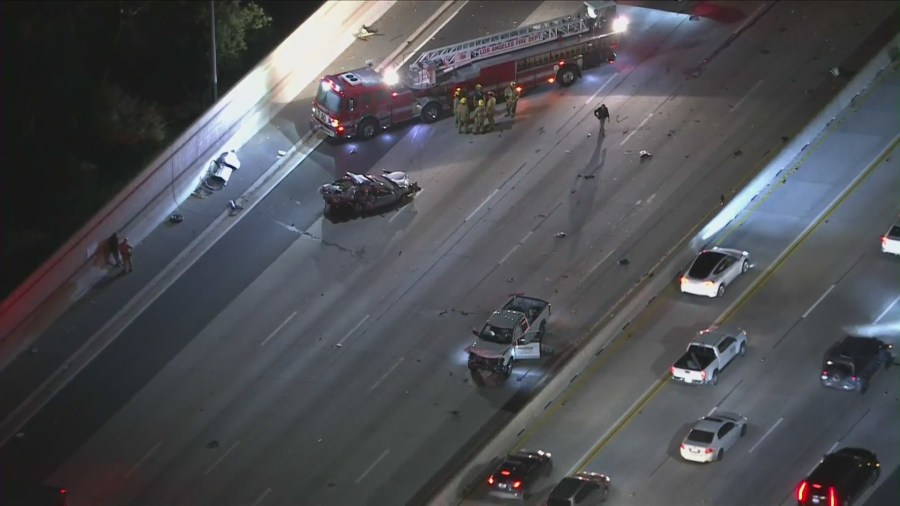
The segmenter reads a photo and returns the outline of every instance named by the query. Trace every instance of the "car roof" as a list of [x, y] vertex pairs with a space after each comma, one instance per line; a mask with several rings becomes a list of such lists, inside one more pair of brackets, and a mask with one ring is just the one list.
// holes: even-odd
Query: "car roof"
[[719, 418], [714, 416], [709, 416], [698, 419], [693, 428], [694, 430], [698, 430], [716, 433], [723, 424], [729, 421], [723, 418]]
[[687, 275], [691, 277], [704, 279], [710, 275], [718, 264], [728, 255], [724, 252], [712, 250], [703, 250], [698, 254], [688, 271]]
[[522, 314], [514, 311], [497, 311], [492, 314], [487, 323], [493, 327], [500, 329], [513, 329], [519, 322], [522, 318]]
[[845, 357], [853, 359], [862, 358], [870, 358], [878, 353], [883, 345], [882, 341], [876, 338], [849, 336], [845, 336], [828, 350], [826, 354], [826, 359], [835, 359]]
[[859, 456], [842, 450], [840, 451], [826, 455], [823, 459], [809, 475], [808, 480], [814, 483], [826, 485], [839, 485], [845, 482], [853, 474], [849, 471], [857, 466], [863, 459]]
[[584, 488], [595, 489], [600, 486], [597, 482], [577, 476], [569, 476], [562, 479], [551, 492], [550, 498], [567, 499], [572, 497]]

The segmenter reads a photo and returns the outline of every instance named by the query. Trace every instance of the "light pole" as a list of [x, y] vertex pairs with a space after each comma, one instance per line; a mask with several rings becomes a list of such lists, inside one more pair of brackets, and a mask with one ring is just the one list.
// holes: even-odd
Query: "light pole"
[[214, 0], [210, 0], [210, 8], [211, 18], [210, 22], [211, 44], [211, 75], [212, 83], [213, 103], [217, 102], [218, 96], [217, 64], [215, 16], [215, 11]]

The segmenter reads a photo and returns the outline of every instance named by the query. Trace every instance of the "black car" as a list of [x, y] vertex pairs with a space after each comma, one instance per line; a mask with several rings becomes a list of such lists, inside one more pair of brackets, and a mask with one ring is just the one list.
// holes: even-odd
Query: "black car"
[[880, 474], [880, 465], [875, 454], [865, 449], [857, 448], [843, 448], [833, 453], [825, 455], [808, 477], [798, 485], [795, 496], [799, 506], [815, 505], [842, 506], [854, 503], [868, 487], [876, 482]]
[[821, 384], [826, 387], [845, 390], [858, 390], [862, 394], [866, 393], [873, 376], [880, 370], [889, 366], [894, 361], [891, 352], [891, 345], [874, 338], [847, 336], [829, 348], [825, 354], [820, 379]]
[[550, 475], [552, 471], [552, 459], [550, 453], [542, 451], [520, 450], [507, 456], [490, 476], [487, 481], [490, 495], [496, 497], [507, 499], [516, 499], [523, 500], [528, 498], [531, 490], [539, 479]]
[[606, 502], [609, 494], [610, 484], [610, 478], [600, 473], [590, 472], [581, 472], [571, 476], [563, 478], [552, 491], [547, 501], [547, 506], [564, 506], [597, 505]]

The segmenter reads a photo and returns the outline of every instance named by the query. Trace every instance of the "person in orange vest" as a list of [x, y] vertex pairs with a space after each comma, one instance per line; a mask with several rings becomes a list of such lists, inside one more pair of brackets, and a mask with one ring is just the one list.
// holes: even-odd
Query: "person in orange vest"
[[122, 260], [125, 273], [129, 273], [133, 271], [133, 265], [132, 260], [133, 252], [133, 248], [128, 241], [126, 236], [119, 245], [119, 252]]

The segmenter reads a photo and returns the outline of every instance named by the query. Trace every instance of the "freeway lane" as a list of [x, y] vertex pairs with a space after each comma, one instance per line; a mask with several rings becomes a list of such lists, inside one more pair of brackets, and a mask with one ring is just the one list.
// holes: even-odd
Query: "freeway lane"
[[[823, 454], [835, 446], [860, 445], [877, 451], [887, 476], [899, 463], [897, 368], [881, 373], [866, 396], [824, 389], [817, 383], [823, 351], [846, 332], [886, 336], [896, 346], [900, 337], [900, 291], [897, 286], [898, 259], [880, 253], [878, 238], [900, 211], [895, 195], [900, 178], [897, 167], [899, 129], [893, 116], [900, 104], [896, 91], [900, 78], [896, 70], [856, 103], [857, 110], [838, 120], [828, 135], [811, 146], [794, 177], [716, 239], [724, 245], [749, 250], [755, 262], [749, 279], [739, 279], [725, 300], [704, 300], [680, 294], [674, 284], [630, 327], [615, 351], [608, 351], [534, 431], [523, 438], [520, 445], [554, 452], [555, 461], [554, 481], [574, 468], [602, 472], [614, 478], [614, 504], [788, 504], [791, 490]], [[750, 341], [748, 355], [726, 368], [717, 387], [692, 387], [667, 382], [648, 390], [681, 353], [694, 332], [720, 317], [747, 330]], [[678, 446], [693, 420], [716, 409], [741, 412], [751, 420], [748, 435], [721, 461], [707, 466], [684, 463], [678, 455]], [[821, 215], [860, 171], [874, 161], [874, 169], [832, 213]], [[775, 262], [793, 239], [822, 215], [822, 222], [784, 261]], [[877, 157], [886, 145], [893, 145], [884, 157]], [[540, 491], [547, 494], [553, 483], [546, 483]], [[637, 402], [645, 391], [650, 392], [647, 401]]]
[[[684, 72], [726, 42], [735, 27], [651, 12], [635, 11], [635, 50], [622, 55], [621, 66], [597, 69], [571, 90], [527, 96], [516, 124], [495, 136], [459, 138], [448, 123], [409, 126], [365, 144], [350, 143], [320, 149], [246, 218], [84, 374], [80, 391], [73, 382], [24, 432], [35, 436], [5, 448], [4, 458], [81, 446], [50, 478], [97, 491], [98, 500], [144, 504], [293, 504], [390, 504], [402, 502], [460, 452], [518, 408], [516, 392], [539, 384], [545, 364], [517, 369], [514, 384], [475, 389], [458, 357], [468, 328], [480, 321], [508, 291], [521, 289], [552, 297], [559, 307], [552, 337], [562, 350], [575, 346], [584, 329], [717, 202], [718, 196], [758, 170], [754, 163], [804, 123], [837, 88], [810, 55], [823, 52], [840, 61], [864, 40], [887, 10], [883, 4], [861, 4], [865, 21], [835, 35], [842, 43], [827, 47], [798, 30], [777, 31], [778, 23], [807, 21], [810, 30], [827, 29], [842, 11], [818, 9], [814, 19], [802, 4], [794, 8], [779, 5], [703, 70], [703, 79], [685, 79]], [[316, 184], [333, 176], [332, 170], [398, 168], [411, 170], [426, 188], [414, 205], [387, 217], [336, 224], [318, 220]], [[776, 100], [733, 108], [772, 67], [772, 62], [749, 63], [774, 33], [797, 51], [778, 60], [784, 68], [793, 68], [798, 82], [765, 82]], [[98, 409], [84, 402], [93, 397], [105, 409], [124, 407], [83, 444], [94, 419], [73, 436], [53, 425], [53, 418], [76, 419], [72, 411]], [[484, 28], [482, 20], [508, 19], [509, 5], [471, 3], [447, 29], [472, 34]], [[590, 100], [604, 96], [619, 121], [606, 139], [590, 138]], [[614, 270], [616, 257], [601, 265], [599, 256], [618, 248], [632, 259], [632, 269]], [[145, 379], [128, 374], [140, 356], [154, 379], [132, 396]], [[770, 122], [773, 132], [744, 131], [738, 124], [758, 117]], [[634, 155], [639, 143], [655, 152], [653, 163], [639, 164]], [[726, 87], [732, 95], [706, 101], [695, 98]], [[531, 232], [532, 239], [507, 258], [511, 245]], [[595, 188], [575, 176], [596, 169]], [[718, 130], [729, 137], [728, 143], [704, 143]], [[729, 109], [736, 119], [726, 128], [718, 121]], [[682, 198], [687, 187], [710, 200]], [[552, 239], [559, 229], [569, 230], [568, 241]], [[744, 159], [733, 159], [735, 145], [741, 147]], [[111, 388], [88, 390], [99, 381]], [[652, 121], [640, 122], [663, 105]], [[498, 7], [505, 15], [485, 13]]]

